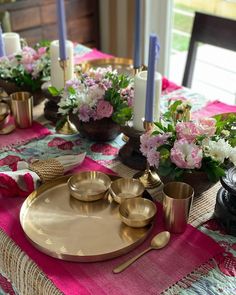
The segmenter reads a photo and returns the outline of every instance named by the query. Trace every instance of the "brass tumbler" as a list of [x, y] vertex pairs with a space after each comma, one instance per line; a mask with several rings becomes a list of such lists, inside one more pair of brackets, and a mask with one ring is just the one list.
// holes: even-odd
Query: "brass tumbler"
[[32, 95], [28, 92], [15, 92], [10, 95], [11, 99], [12, 110], [16, 125], [20, 128], [27, 128], [31, 127], [33, 119], [33, 99]]
[[189, 185], [183, 182], [170, 182], [165, 184], [163, 188], [163, 194], [164, 196], [163, 201], [163, 205], [165, 224], [166, 230], [167, 230], [173, 233], [181, 233], [185, 231], [187, 224], [191, 208], [194, 192], [193, 188]]

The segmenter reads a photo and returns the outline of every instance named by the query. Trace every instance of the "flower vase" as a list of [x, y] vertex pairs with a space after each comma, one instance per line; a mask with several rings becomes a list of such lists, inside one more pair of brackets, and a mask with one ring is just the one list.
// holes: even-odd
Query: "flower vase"
[[89, 122], [83, 122], [79, 120], [77, 116], [73, 115], [70, 115], [70, 119], [75, 125], [79, 131], [82, 136], [92, 141], [100, 142], [104, 142], [113, 140], [121, 133], [121, 129], [119, 124], [115, 123], [111, 118], [105, 118], [98, 120], [91, 120], [91, 118]]

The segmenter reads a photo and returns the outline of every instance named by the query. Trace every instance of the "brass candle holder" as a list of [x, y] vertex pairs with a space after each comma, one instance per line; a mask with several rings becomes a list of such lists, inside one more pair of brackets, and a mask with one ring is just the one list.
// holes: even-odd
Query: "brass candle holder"
[[[78, 131], [74, 124], [70, 121], [69, 116], [70, 115], [67, 115], [64, 123], [58, 128], [56, 128], [56, 131], [61, 134], [68, 135], [70, 135], [78, 133]], [[64, 87], [65, 87], [67, 79], [66, 75], [67, 71], [68, 64], [69, 60], [68, 59], [62, 60], [60, 58], [59, 62], [60, 66], [63, 71], [63, 77]]]
[[[154, 168], [152, 169], [147, 161], [146, 162], [146, 169], [135, 174], [133, 177], [139, 179], [142, 183], [146, 189], [150, 189], [154, 188], [159, 187], [162, 183], [157, 173]], [[144, 128], [146, 132], [151, 132], [151, 129], [152, 131], [154, 125], [153, 122], [144, 121]]]
[[142, 72], [142, 67], [138, 67], [140, 68], [133, 68], [133, 74], [134, 76], [140, 72], [141, 70]]
[[134, 76], [140, 72], [143, 71], [147, 70], [147, 67], [144, 65], [139, 66], [141, 67], [133, 68], [133, 74]]

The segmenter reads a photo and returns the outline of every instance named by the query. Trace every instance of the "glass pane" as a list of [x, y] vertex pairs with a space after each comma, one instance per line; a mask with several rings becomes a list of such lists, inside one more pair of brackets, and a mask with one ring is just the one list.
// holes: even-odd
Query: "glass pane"
[[[196, 11], [219, 16], [236, 20], [236, 0], [174, 0], [174, 15], [172, 33], [172, 46], [170, 64], [170, 72], [169, 79], [181, 85], [182, 83], [183, 75], [187, 54], [192, 28], [195, 12]], [[196, 65], [194, 73], [192, 88], [197, 91], [205, 95], [211, 99], [220, 99], [228, 103], [236, 103], [236, 88], [235, 83], [231, 83], [232, 81], [236, 81], [236, 59], [235, 52], [232, 52], [215, 47], [213, 48], [209, 45], [203, 45], [199, 46]], [[224, 67], [219, 67], [218, 61], [221, 61], [224, 60]], [[228, 86], [218, 86], [220, 81], [223, 81]], [[206, 81], [210, 74], [211, 76], [211, 83]], [[227, 77], [227, 84], [224, 77]]]

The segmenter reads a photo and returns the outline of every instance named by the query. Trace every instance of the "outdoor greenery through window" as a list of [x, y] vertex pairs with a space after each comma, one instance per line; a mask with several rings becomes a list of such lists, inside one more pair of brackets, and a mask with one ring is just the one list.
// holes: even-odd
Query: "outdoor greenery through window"
[[[172, 38], [169, 79], [180, 85], [182, 84], [183, 74], [191, 35], [193, 23], [196, 11], [231, 19], [236, 20], [236, 0], [174, 0]], [[235, 66], [235, 53], [231, 51], [222, 48], [216, 47], [206, 44], [200, 44], [197, 53], [193, 82], [191, 88], [211, 100], [217, 99], [230, 104], [236, 103], [236, 96], [235, 79], [236, 75]], [[212, 79], [209, 81], [209, 76]]]

